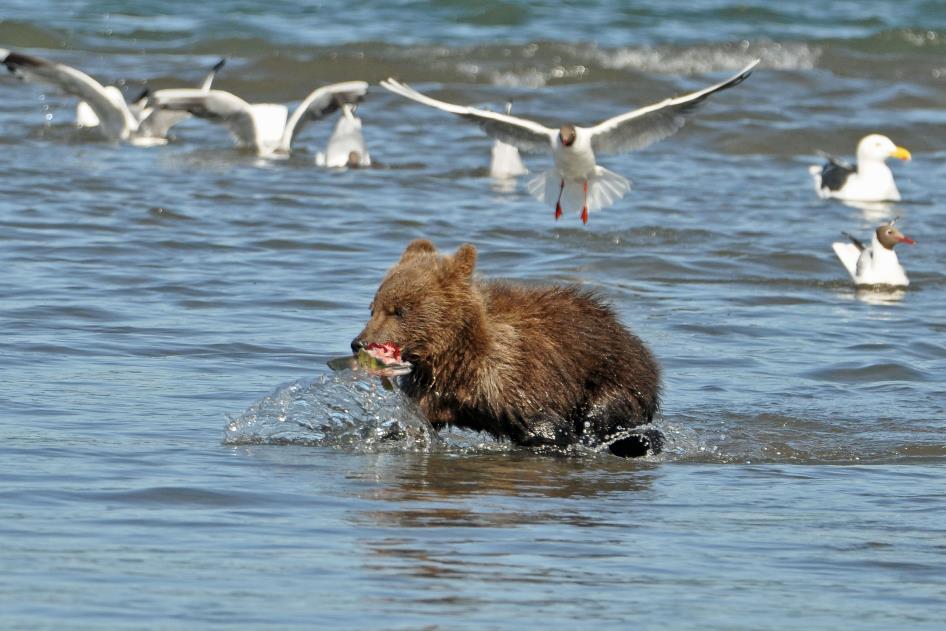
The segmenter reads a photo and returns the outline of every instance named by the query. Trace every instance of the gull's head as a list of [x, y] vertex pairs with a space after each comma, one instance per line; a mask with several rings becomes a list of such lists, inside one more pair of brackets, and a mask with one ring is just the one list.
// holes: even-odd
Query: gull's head
[[559, 139], [562, 145], [568, 147], [574, 143], [576, 138], [576, 129], [574, 125], [569, 124], [565, 124], [560, 127], [559, 134]]
[[910, 245], [916, 244], [914, 240], [904, 235], [894, 226], [893, 222], [879, 226], [876, 230], [876, 236], [881, 245], [890, 251], [899, 243], [904, 243]]
[[361, 156], [359, 152], [354, 150], [349, 153], [347, 161], [346, 166], [350, 168], [356, 168], [361, 166]]
[[911, 160], [911, 153], [905, 148], [895, 145], [888, 137], [878, 134], [871, 134], [861, 139], [857, 148], [857, 158], [859, 162], [868, 161], [877, 161], [882, 162], [889, 158], [896, 158], [902, 160]]

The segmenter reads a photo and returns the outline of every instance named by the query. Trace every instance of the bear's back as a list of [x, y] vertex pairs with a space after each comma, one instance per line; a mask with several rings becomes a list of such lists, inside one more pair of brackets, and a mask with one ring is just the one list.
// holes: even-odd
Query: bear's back
[[500, 281], [479, 283], [484, 302], [488, 330], [501, 340], [501, 354], [500, 361], [516, 363], [508, 372], [519, 387], [548, 389], [550, 385], [560, 388], [559, 394], [572, 404], [583, 400], [588, 389], [596, 389], [604, 385], [646, 393], [645, 397], [655, 408], [659, 387], [659, 371], [655, 360], [641, 340], [622, 325], [611, 308], [593, 292], [573, 285], [555, 286], [530, 286]]

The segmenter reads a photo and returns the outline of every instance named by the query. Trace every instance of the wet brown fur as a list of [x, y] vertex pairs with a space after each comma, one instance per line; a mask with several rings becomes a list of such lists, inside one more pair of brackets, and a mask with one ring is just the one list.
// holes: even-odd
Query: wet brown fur
[[521, 445], [562, 447], [577, 442], [597, 444], [618, 433], [650, 422], [658, 406], [660, 374], [657, 363], [643, 342], [620, 324], [612, 310], [593, 293], [574, 286], [527, 287], [503, 281], [482, 281], [473, 277], [477, 250], [465, 243], [452, 255], [439, 255], [430, 240], [414, 240], [384, 278], [371, 305], [371, 319], [352, 344], [354, 348], [374, 342], [393, 342], [401, 348], [403, 358], [415, 365], [412, 373], [401, 378], [400, 388], [417, 403], [435, 427], [454, 425], [508, 438]]

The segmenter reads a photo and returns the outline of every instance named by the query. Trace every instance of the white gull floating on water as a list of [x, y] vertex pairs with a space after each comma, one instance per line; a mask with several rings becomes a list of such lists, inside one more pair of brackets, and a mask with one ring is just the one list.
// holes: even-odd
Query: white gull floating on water
[[490, 136], [528, 152], [552, 151], [555, 168], [534, 178], [529, 184], [530, 194], [547, 203], [555, 203], [555, 219], [559, 218], [565, 210], [580, 211], [581, 220], [587, 224], [589, 212], [611, 206], [631, 188], [627, 179], [596, 164], [596, 154], [615, 154], [643, 148], [675, 133], [685, 124], [684, 116], [712, 94], [739, 84], [747, 78], [760, 60], [756, 60], [730, 79], [696, 92], [664, 101], [617, 116], [587, 128], [567, 123], [553, 129], [527, 119], [476, 108], [452, 104], [431, 98], [392, 78], [381, 82], [382, 86], [395, 93], [425, 105], [458, 115], [481, 126]]
[[[104, 86], [85, 73], [69, 66], [37, 57], [0, 49], [0, 61], [10, 72], [23, 79], [40, 81], [54, 86], [66, 93], [81, 99], [77, 113], [87, 125], [96, 127], [105, 138], [115, 141], [127, 141], [138, 146], [150, 146], [167, 144], [167, 131], [188, 115], [180, 113], [156, 111], [144, 103], [140, 96], [132, 105], [126, 102], [120, 90], [113, 86]], [[205, 84], [211, 83], [217, 70], [223, 65], [220, 61], [205, 80]], [[159, 90], [155, 95], [165, 91]]]
[[356, 103], [362, 100], [367, 93], [368, 85], [365, 81], [349, 81], [321, 87], [313, 91], [299, 104], [290, 118], [288, 107], [282, 104], [268, 103], [249, 103], [232, 93], [220, 90], [183, 89], [162, 91], [151, 99], [153, 106], [162, 110], [185, 111], [199, 117], [224, 124], [230, 131], [239, 146], [253, 149], [260, 157], [287, 156], [291, 151], [292, 143], [307, 122], [321, 119], [337, 110], [345, 103]]
[[895, 220], [877, 227], [873, 235], [871, 243], [868, 247], [849, 234], [843, 233], [850, 239], [850, 243], [836, 242], [832, 244], [835, 252], [857, 286], [874, 285], [882, 285], [906, 287], [910, 284], [904, 269], [900, 264], [894, 248], [898, 243], [915, 244], [914, 240], [902, 234], [894, 225]]
[[367, 149], [362, 130], [362, 120], [354, 115], [357, 105], [345, 103], [341, 107], [342, 113], [338, 120], [324, 152], [319, 152], [316, 156], [315, 162], [319, 166], [331, 168], [354, 168], [371, 166], [371, 159]]
[[[518, 149], [514, 146], [496, 139], [491, 150], [491, 155], [490, 176], [495, 179], [506, 179], [513, 178], [528, 174], [528, 170], [523, 163]], [[507, 103], [505, 113], [511, 115], [512, 103]]]
[[879, 134], [871, 134], [861, 139], [856, 149], [856, 164], [851, 165], [829, 155], [821, 154], [829, 161], [822, 166], [810, 166], [809, 171], [813, 177], [816, 193], [823, 199], [835, 198], [843, 201], [866, 202], [900, 201], [901, 196], [894, 180], [893, 173], [884, 161], [891, 157], [903, 160], [911, 160], [911, 153], [906, 149], [896, 145], [887, 137]]

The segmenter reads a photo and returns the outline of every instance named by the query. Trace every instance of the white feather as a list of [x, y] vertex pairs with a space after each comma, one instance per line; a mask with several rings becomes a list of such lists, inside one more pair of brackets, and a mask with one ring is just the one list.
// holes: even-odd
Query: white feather
[[857, 281], [857, 263], [860, 256], [861, 252], [853, 243], [838, 242], [834, 242], [832, 246], [836, 254], [845, 268], [848, 272], [853, 280]]

